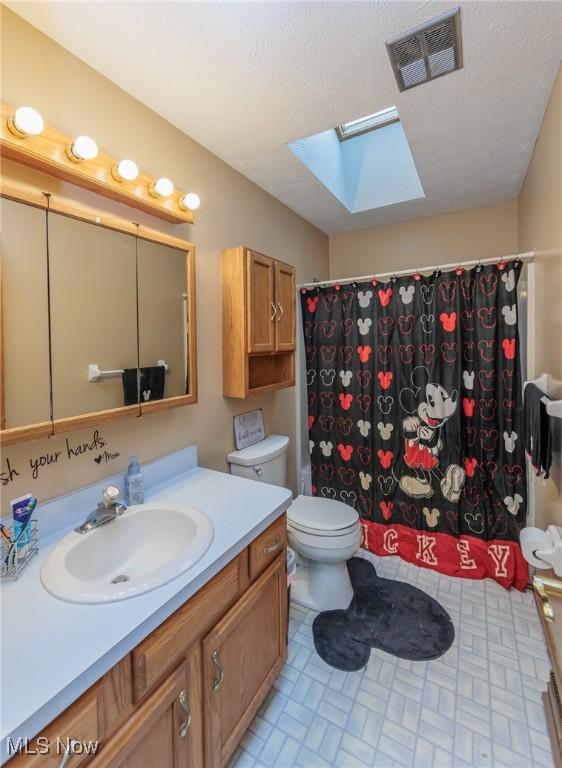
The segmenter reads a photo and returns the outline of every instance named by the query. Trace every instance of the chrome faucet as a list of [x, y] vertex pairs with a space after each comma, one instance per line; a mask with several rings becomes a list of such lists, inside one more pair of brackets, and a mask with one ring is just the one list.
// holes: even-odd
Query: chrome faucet
[[114, 486], [109, 486], [103, 490], [102, 500], [94, 511], [90, 513], [83, 524], [75, 529], [76, 532], [83, 534], [95, 529], [113, 520], [124, 513], [127, 508], [126, 505], [118, 501], [120, 494], [119, 489]]

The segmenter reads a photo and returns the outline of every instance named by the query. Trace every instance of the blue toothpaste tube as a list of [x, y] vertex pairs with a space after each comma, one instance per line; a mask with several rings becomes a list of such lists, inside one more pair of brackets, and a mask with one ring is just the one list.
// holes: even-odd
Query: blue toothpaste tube
[[26, 552], [26, 548], [30, 540], [30, 533], [31, 527], [29, 523], [32, 513], [35, 508], [37, 501], [30, 493], [11, 501], [12, 514], [13, 518], [13, 545], [17, 546], [18, 559], [25, 557]]

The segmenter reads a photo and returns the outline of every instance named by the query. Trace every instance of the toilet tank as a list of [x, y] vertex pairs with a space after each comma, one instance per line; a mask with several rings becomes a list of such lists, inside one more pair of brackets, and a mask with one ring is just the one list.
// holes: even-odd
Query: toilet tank
[[285, 487], [287, 475], [287, 455], [289, 440], [287, 436], [271, 435], [252, 446], [229, 453], [227, 457], [230, 467], [231, 474], [279, 486]]

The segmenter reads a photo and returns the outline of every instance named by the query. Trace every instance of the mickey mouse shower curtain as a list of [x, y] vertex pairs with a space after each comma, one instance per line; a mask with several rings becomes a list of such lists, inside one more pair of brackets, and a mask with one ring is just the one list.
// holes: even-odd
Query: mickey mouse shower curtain
[[522, 423], [522, 398], [517, 325], [517, 285], [523, 265], [514, 261], [466, 270], [394, 278], [386, 284], [376, 281], [303, 290], [301, 297], [306, 353], [308, 415], [313, 493], [346, 502], [359, 510], [363, 531], [363, 546], [378, 555], [397, 555], [417, 565], [468, 578], [491, 577], [504, 586], [524, 589], [529, 573], [519, 547], [519, 532], [526, 520], [526, 485]]

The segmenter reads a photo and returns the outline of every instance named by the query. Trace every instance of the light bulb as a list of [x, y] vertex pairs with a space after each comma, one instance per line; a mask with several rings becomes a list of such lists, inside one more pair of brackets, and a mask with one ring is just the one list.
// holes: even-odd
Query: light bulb
[[171, 180], [167, 178], [163, 177], [153, 182], [149, 186], [149, 193], [154, 197], [168, 197], [172, 195], [174, 190], [174, 186]]
[[180, 197], [179, 204], [180, 209], [185, 210], [195, 210], [199, 208], [200, 204], [200, 197], [195, 193], [191, 192], [184, 195]]
[[31, 135], [38, 135], [44, 130], [44, 121], [40, 114], [35, 109], [26, 106], [18, 108], [8, 121], [8, 127], [13, 134], [21, 138]]
[[96, 142], [90, 137], [84, 135], [82, 136], [78, 136], [68, 148], [67, 146], [67, 156], [74, 162], [80, 162], [84, 160], [92, 160], [98, 155], [98, 148]]
[[134, 181], [137, 177], [139, 173], [138, 166], [132, 160], [124, 159], [113, 167], [112, 172], [113, 177], [119, 182], [128, 181]]

